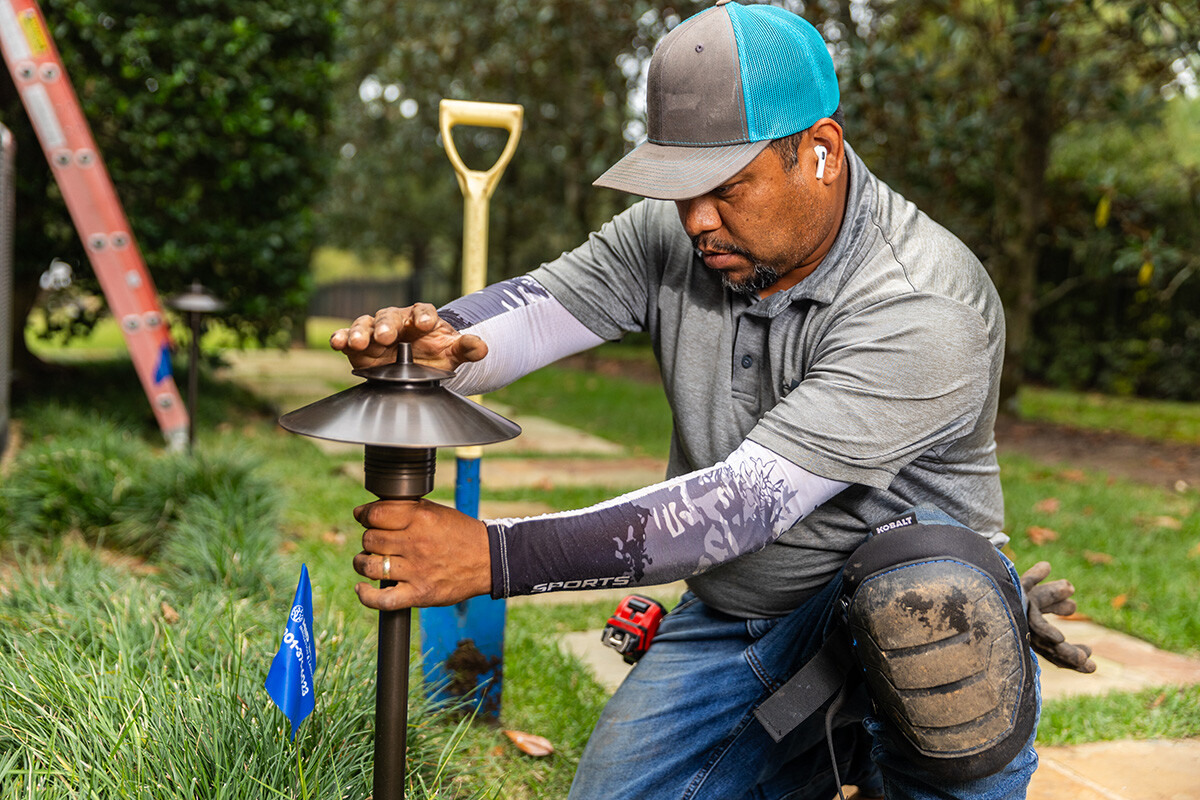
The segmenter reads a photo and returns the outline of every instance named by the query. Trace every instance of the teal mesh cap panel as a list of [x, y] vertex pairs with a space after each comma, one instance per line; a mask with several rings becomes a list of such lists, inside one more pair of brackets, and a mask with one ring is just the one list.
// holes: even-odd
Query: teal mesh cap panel
[[779, 138], [804, 130], [820, 119], [832, 115], [839, 105], [840, 94], [831, 56], [819, 32], [803, 18], [783, 9], [766, 5], [746, 6], [731, 2], [725, 6], [732, 22], [740, 64], [747, 125], [751, 142]]

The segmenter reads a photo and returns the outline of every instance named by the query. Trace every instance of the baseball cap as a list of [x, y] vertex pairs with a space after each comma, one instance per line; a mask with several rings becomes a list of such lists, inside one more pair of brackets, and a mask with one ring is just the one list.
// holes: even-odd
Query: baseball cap
[[659, 44], [649, 65], [647, 93], [647, 139], [597, 179], [593, 184], [652, 198], [679, 200], [704, 195], [740, 171], [765, 149], [771, 140], [801, 131], [836, 111], [841, 100], [832, 59], [820, 33], [802, 17], [780, 8], [718, 0], [717, 4], [680, 23]]

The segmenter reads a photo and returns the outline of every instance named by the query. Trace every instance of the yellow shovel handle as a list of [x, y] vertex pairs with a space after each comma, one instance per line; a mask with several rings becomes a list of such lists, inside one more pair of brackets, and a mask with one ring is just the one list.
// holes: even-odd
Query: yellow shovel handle
[[[463, 275], [462, 290], [465, 295], [482, 289], [486, 281], [486, 261], [488, 230], [488, 201], [517, 146], [524, 109], [519, 105], [443, 99], [440, 104], [439, 125], [444, 145], [465, 198], [463, 254]], [[499, 158], [489, 170], [481, 171], [468, 169], [457, 152], [451, 129], [459, 124], [508, 129], [509, 137]]]
[[[439, 107], [439, 126], [445, 150], [455, 170], [458, 182], [465, 199], [464, 216], [462, 294], [468, 294], [483, 289], [486, 283], [486, 265], [488, 234], [488, 202], [514, 153], [519, 140], [524, 108], [519, 105], [443, 99]], [[508, 131], [509, 137], [498, 159], [490, 169], [482, 171], [468, 169], [458, 154], [452, 134], [453, 126], [460, 125], [502, 128]], [[482, 447], [457, 447], [456, 454], [459, 459], [479, 459]], [[480, 398], [476, 395], [472, 400], [479, 402]]]
[[[519, 139], [523, 116], [523, 107], [519, 105], [443, 99], [439, 107], [439, 125], [445, 149], [454, 168], [464, 195], [468, 198], [490, 198], [500, 177], [513, 156]], [[501, 154], [494, 165], [486, 171], [471, 170], [463, 162], [457, 151], [452, 134], [452, 127], [459, 125], [502, 128], [508, 131], [509, 137]]]

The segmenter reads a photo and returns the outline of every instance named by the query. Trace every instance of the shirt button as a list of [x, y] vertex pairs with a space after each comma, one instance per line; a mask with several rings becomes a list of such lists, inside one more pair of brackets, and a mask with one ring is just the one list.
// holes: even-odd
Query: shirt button
[[753, 364], [753, 357], [748, 354], [744, 355], [741, 361], [741, 365], [745, 368], [750, 368]]

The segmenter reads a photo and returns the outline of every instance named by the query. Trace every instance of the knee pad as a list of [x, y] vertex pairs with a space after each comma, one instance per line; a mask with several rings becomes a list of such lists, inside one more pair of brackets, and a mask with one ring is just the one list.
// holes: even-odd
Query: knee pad
[[908, 758], [939, 779], [955, 782], [987, 776], [1005, 767], [1026, 744], [1036, 722], [1035, 672], [1028, 644], [1028, 626], [1019, 593], [999, 552], [983, 537], [961, 526], [916, 523], [874, 535], [852, 555], [846, 568], [843, 601], [851, 641], [877, 712], [894, 732], [893, 741]]

